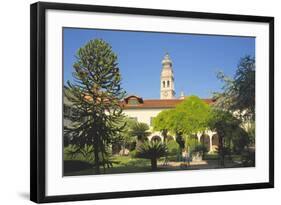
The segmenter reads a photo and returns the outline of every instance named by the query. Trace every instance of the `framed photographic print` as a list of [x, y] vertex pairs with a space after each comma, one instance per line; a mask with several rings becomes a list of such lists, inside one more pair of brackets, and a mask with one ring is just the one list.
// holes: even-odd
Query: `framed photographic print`
[[31, 200], [38, 203], [49, 202], [146, 196], [249, 189], [274, 188], [274, 17], [221, 14], [194, 12], [71, 4], [38, 2], [31, 5], [31, 178]]

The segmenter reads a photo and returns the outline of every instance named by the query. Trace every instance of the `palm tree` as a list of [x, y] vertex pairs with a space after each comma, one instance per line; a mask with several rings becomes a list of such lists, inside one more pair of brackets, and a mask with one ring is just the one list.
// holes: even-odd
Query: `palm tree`
[[147, 138], [151, 133], [149, 131], [149, 126], [145, 123], [138, 122], [134, 123], [131, 127], [131, 129], [130, 133], [132, 136], [136, 136], [137, 140], [136, 147], [137, 150], [141, 145], [141, 144], [147, 140]]
[[151, 166], [152, 170], [157, 170], [157, 159], [159, 159], [159, 158], [167, 155], [168, 151], [167, 145], [161, 142], [153, 141], [146, 141], [138, 148], [136, 156], [141, 158], [150, 159], [151, 161]]

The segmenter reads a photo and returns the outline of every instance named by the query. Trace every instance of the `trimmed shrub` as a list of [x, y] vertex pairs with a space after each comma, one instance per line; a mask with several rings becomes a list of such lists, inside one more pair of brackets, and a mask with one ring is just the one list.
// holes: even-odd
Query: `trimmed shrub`
[[136, 156], [136, 152], [138, 151], [134, 150], [131, 150], [133, 151], [130, 151], [129, 155], [133, 158], [137, 157]]
[[206, 146], [200, 143], [197, 144], [191, 147], [191, 153], [193, 153], [198, 152], [203, 153], [207, 152], [207, 148], [205, 147]]
[[178, 154], [179, 152], [179, 148], [180, 148], [178, 143], [174, 140], [172, 140], [167, 143], [168, 153], [169, 156], [174, 156]]

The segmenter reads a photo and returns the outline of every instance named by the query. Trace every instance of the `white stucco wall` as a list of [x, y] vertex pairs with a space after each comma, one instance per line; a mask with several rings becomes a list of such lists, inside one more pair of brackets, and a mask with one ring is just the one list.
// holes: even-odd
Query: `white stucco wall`
[[[166, 110], [162, 108], [152, 108], [150, 109], [127, 109], [123, 110], [124, 114], [128, 116], [128, 117], [132, 117], [137, 118], [137, 121], [140, 122], [145, 123], [150, 126], [150, 130], [152, 131], [152, 127], [150, 125], [151, 117], [156, 117], [158, 113], [159, 113], [163, 110]], [[162, 141], [163, 141], [163, 138], [160, 132], [152, 132], [150, 136], [148, 136], [149, 141], [153, 136], [157, 135], [160, 136]]]
[[138, 122], [140, 122], [148, 124], [150, 127], [150, 123], [151, 117], [156, 117], [158, 113], [165, 109], [158, 109], [160, 108], [154, 109], [156, 108], [152, 109], [152, 108], [150, 109], [126, 109], [122, 111], [129, 117], [136, 117]]

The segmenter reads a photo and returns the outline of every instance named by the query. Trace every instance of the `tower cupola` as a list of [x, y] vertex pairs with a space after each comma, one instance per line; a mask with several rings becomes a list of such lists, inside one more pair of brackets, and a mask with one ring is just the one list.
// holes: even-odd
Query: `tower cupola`
[[162, 61], [162, 65], [161, 78], [160, 83], [161, 81], [160, 90], [160, 99], [174, 99], [175, 95], [174, 86], [174, 75], [172, 65], [172, 61], [168, 53], [166, 53]]

